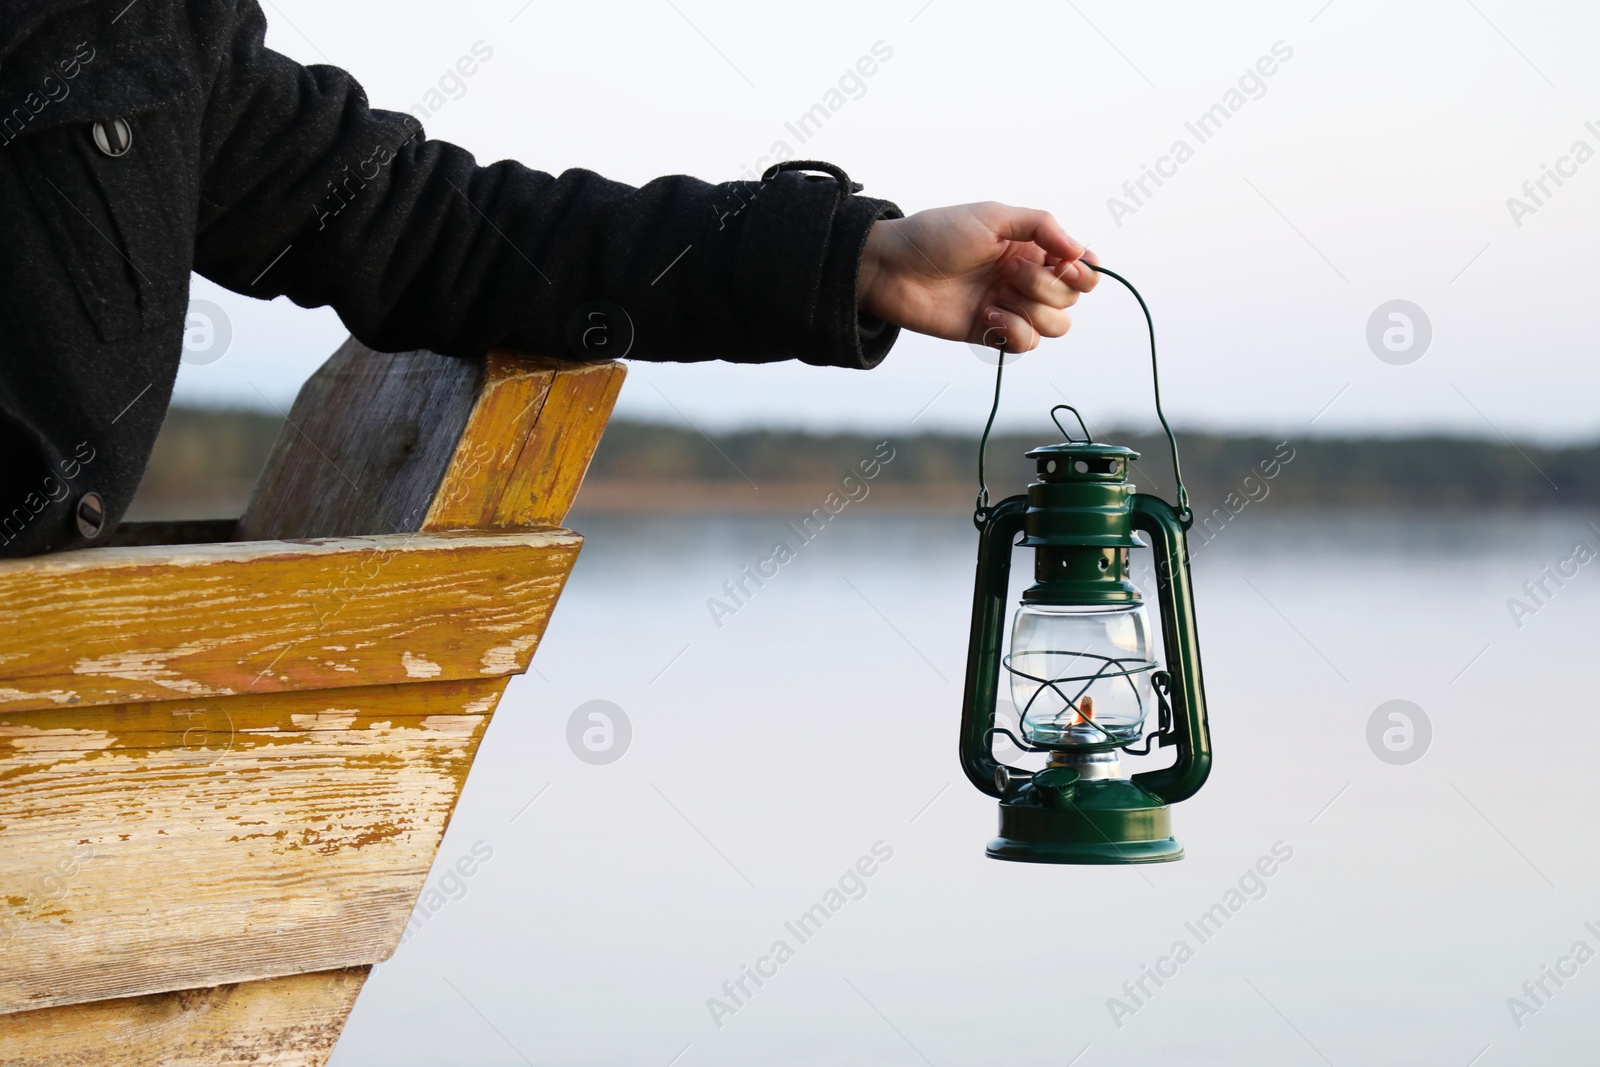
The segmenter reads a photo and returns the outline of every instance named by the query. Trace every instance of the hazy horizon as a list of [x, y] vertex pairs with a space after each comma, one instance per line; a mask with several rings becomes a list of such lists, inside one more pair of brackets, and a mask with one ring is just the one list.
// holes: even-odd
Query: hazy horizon
[[[814, 421], [785, 423], [774, 419], [703, 427], [710, 437], [750, 433], [799, 433], [816, 436], [867, 436], [892, 430], [898, 437], [930, 435], [979, 439], [982, 423], [972, 427], [933, 425], [908, 427], [890, 422], [834, 425]], [[1298, 440], [1402, 441], [1429, 438], [1481, 442], [1506, 443], [1508, 439], [1488, 426], [1476, 433], [1472, 427], [1420, 428], [1388, 427], [1354, 428], [1309, 426], [1297, 433]], [[284, 418], [289, 406], [258, 398], [252, 404], [249, 397], [195, 397], [176, 396], [171, 407], [204, 412], [237, 412]], [[1186, 424], [1171, 419], [1174, 433], [1181, 437], [1187, 435], [1233, 438], [1274, 437], [1273, 426]], [[622, 412], [620, 405], [610, 423], [694, 432], [702, 427], [683, 418], [649, 411], [640, 413]], [[1556, 449], [1583, 448], [1600, 445], [1600, 424], [1592, 429], [1570, 436], [1510, 438], [1513, 443]], [[1152, 418], [1148, 423], [1122, 422], [1106, 425], [1096, 424], [1096, 440], [1114, 440], [1120, 436], [1143, 436], [1162, 433], [1160, 425]], [[1060, 435], [1042, 418], [1013, 418], [995, 431], [1012, 437], [1037, 431], [1041, 443]]]

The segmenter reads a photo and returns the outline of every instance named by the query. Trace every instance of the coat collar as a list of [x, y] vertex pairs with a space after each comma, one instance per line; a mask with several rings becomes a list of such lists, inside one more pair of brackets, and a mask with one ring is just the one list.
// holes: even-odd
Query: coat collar
[[7, 56], [42, 24], [53, 17], [86, 5], [93, 0], [0, 0], [0, 60]]

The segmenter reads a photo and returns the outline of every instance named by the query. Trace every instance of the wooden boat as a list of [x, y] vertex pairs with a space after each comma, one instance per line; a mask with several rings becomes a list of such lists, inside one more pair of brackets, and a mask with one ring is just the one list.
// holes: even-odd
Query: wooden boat
[[0, 564], [0, 1064], [318, 1065], [326, 1060], [371, 966], [395, 952], [486, 727], [509, 678], [526, 670], [582, 542], [562, 527], [623, 380], [621, 364], [559, 362], [496, 352], [478, 360], [371, 352], [350, 340], [304, 386], [244, 516], [225, 522], [125, 524], [107, 546]]

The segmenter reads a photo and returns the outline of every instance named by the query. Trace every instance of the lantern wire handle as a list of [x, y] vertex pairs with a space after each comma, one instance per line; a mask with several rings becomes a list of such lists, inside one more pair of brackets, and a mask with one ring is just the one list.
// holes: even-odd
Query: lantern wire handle
[[1090, 262], [1089, 267], [1098, 273], [1112, 277], [1129, 290], [1137, 301], [1146, 319], [1150, 343], [1153, 390], [1156, 413], [1169, 442], [1175, 475], [1177, 503], [1180, 516], [1186, 527], [1192, 517], [1187, 491], [1183, 484], [1176, 439], [1162, 409], [1155, 335], [1152, 316], [1144, 299], [1135, 286], [1123, 276], [1112, 270]]
[[[1177, 441], [1162, 409], [1155, 333], [1151, 313], [1142, 295], [1132, 283], [1114, 270], [1083, 260], [1093, 271], [1116, 279], [1135, 297], [1145, 317], [1149, 336], [1155, 409], [1170, 446], [1175, 478], [1177, 503], [1180, 520], [1186, 528], [1192, 521], [1192, 513], [1186, 488], [1183, 483]], [[980, 442], [978, 462], [980, 487], [977, 496], [974, 517], [974, 524], [981, 530], [988, 516], [989, 504], [985, 462], [987, 444], [997, 414], [1002, 385], [1005, 353], [1002, 349], [997, 352], [998, 357], [994, 398]], [[1080, 426], [1084, 420], [1070, 405], [1057, 405], [1051, 413], [1054, 422], [1055, 412], [1064, 407], [1079, 416]]]
[[981, 530], [988, 516], [989, 500], [985, 471], [985, 460], [987, 444], [998, 409], [1000, 399], [1004, 365], [1004, 351], [1000, 349], [997, 353], [997, 371], [994, 398], [980, 442], [978, 462], [980, 487], [977, 496], [974, 517], [975, 526]]

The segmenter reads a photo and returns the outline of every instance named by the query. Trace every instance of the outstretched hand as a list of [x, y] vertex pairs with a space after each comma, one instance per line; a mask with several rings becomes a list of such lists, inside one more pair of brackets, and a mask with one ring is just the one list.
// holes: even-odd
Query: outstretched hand
[[858, 307], [906, 329], [950, 340], [963, 340], [1016, 353], [1034, 349], [1042, 336], [1057, 337], [1066, 333], [1072, 322], [1066, 310], [1097, 283], [1094, 255], [1068, 235], [1049, 213], [990, 202], [925, 210], [903, 219], [877, 221], [869, 232], [858, 278]]

